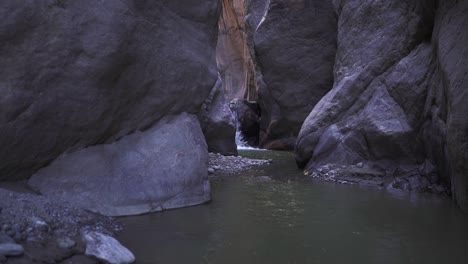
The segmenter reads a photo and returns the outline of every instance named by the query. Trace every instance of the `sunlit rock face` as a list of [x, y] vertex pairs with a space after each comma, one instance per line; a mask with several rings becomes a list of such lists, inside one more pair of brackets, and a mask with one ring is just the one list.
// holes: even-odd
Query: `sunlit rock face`
[[222, 0], [222, 13], [219, 22], [219, 32], [217, 48], [217, 62], [227, 100], [238, 99], [257, 100], [256, 81], [256, 68], [255, 56], [253, 50], [253, 46], [251, 42], [253, 31], [252, 25], [247, 19], [250, 15], [250, 0]]
[[0, 179], [18, 179], [27, 177], [65, 152], [72, 152], [91, 145], [108, 144], [135, 131], [148, 129], [164, 116], [175, 115], [185, 112], [196, 113], [216, 82], [217, 76], [215, 50], [221, 4], [216, 0], [200, 1], [191, 0], [135, 1], [102, 1], [80, 0], [75, 1], [37, 0], [19, 1], [8, 0], [0, 2], [0, 68], [0, 110], [0, 174]]
[[267, 9], [254, 35], [255, 43], [255, 49], [259, 68], [263, 76], [264, 85], [258, 86], [259, 104], [261, 109], [260, 138], [260, 145], [265, 148], [276, 149], [293, 149], [295, 141], [304, 120], [318, 101], [331, 89], [333, 82], [333, 68], [336, 51], [337, 17], [332, 2], [328, 0], [281, 0], [279, 1], [269, 1]]

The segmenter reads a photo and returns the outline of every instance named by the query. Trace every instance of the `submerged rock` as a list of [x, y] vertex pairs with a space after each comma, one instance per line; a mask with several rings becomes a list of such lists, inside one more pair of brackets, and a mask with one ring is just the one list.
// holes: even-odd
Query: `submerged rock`
[[83, 239], [86, 244], [86, 249], [85, 253], [87, 256], [91, 256], [95, 257], [100, 260], [104, 261], [111, 264], [129, 264], [135, 262], [135, 258], [131, 251], [130, 251], [119, 243], [115, 238], [96, 232], [88, 232], [83, 233]]
[[178, 116], [167, 117], [146, 131], [133, 133], [112, 144], [94, 146], [75, 152], [63, 155], [47, 167], [37, 172], [29, 181], [30, 186], [45, 195], [51, 198], [65, 201], [88, 210], [111, 216], [129, 215], [199, 204], [210, 200], [210, 187], [207, 175], [208, 151], [203, 135], [196, 117], [188, 114], [182, 114]]

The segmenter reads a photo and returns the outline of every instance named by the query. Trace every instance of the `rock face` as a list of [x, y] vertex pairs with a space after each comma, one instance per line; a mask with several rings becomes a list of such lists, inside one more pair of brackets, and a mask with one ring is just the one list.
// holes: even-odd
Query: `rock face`
[[41, 193], [58, 200], [64, 200], [88, 210], [110, 216], [132, 215], [198, 204], [210, 200], [210, 186], [207, 175], [208, 153], [201, 129], [195, 116], [186, 114], [164, 118], [151, 128], [143, 132], [138, 132], [124, 137], [117, 142], [89, 147], [72, 153], [63, 154], [50, 165], [38, 171], [29, 181], [30, 186]]
[[466, 64], [468, 50], [463, 43], [468, 42], [468, 21], [466, 17], [468, 1], [357, 1], [333, 1], [338, 17], [338, 39], [337, 54], [334, 69], [334, 88], [323, 97], [311, 112], [302, 126], [296, 145], [296, 159], [299, 167], [305, 167], [307, 172], [320, 171], [327, 164], [354, 166], [356, 164], [382, 178], [381, 184], [388, 184], [388, 188], [423, 189], [451, 183], [453, 197], [462, 208], [468, 209], [468, 158], [466, 154], [468, 126], [465, 116], [468, 112], [465, 95], [467, 87]]
[[255, 57], [253, 53], [252, 36], [253, 31], [252, 26], [245, 18], [249, 16], [250, 6], [250, 0], [222, 0], [222, 14], [219, 23], [219, 32], [217, 48], [217, 62], [227, 100], [238, 99], [257, 100], [256, 84]]
[[255, 102], [251, 102], [246, 100], [236, 99], [231, 101], [229, 106], [234, 115], [237, 122], [237, 130], [239, 131], [243, 141], [249, 146], [259, 146], [259, 128], [260, 110], [258, 106]]
[[[305, 0], [297, 1], [281, 0], [279, 1], [269, 1], [268, 10], [255, 33], [255, 50], [265, 85], [258, 87], [259, 102], [262, 113], [261, 124], [260, 145], [265, 148], [284, 149], [293, 149], [296, 138], [303, 122], [314, 106], [332, 87], [333, 79], [333, 67], [336, 51], [336, 26], [337, 20], [331, 0]], [[263, 6], [257, 3], [257, 8]]]
[[468, 117], [468, 74], [468, 48], [466, 44], [468, 40], [468, 1], [464, 0], [460, 1], [448, 0], [450, 1], [439, 1], [432, 40], [434, 50], [433, 67], [434, 71], [425, 108], [426, 121], [424, 125], [424, 138], [428, 155], [438, 166], [440, 175], [450, 176], [453, 198], [461, 208], [468, 212]]
[[[372, 2], [342, 1], [336, 6], [339, 15], [338, 32], [338, 47], [335, 68], [335, 79], [333, 89], [321, 99], [307, 118], [302, 127], [296, 147], [297, 161], [300, 166], [313, 166], [321, 162], [327, 162], [329, 158], [338, 163], [352, 163], [370, 159], [393, 159], [400, 156], [418, 158], [416, 147], [410, 142], [419, 120], [418, 112], [424, 104], [425, 88], [423, 83], [428, 71], [428, 61], [431, 53], [429, 45], [422, 45], [411, 53], [422, 40], [423, 33], [418, 25], [422, 22], [422, 15], [401, 1]], [[407, 101], [407, 94], [413, 97], [413, 101]], [[375, 18], [371, 23], [366, 22], [370, 17]]]
[[219, 153], [225, 155], [237, 155], [237, 147], [235, 142], [236, 130], [236, 126], [233, 114], [229, 108], [229, 105], [225, 97], [221, 79], [218, 79], [209, 96], [204, 103], [199, 114], [199, 118], [203, 132], [207, 142], [209, 152]]
[[94, 1], [88, 0], [66, 1], [47, 0], [29, 1], [0, 1], [0, 13], [2, 20], [0, 24], [0, 106], [0, 145], [4, 151], [0, 151], [0, 179], [16, 179], [28, 177], [66, 151], [75, 151], [91, 145], [107, 144], [135, 131], [149, 128], [164, 116], [185, 112], [196, 113], [210, 92], [217, 78], [215, 51], [220, 4], [214, 0], [202, 1], [130, 1]]

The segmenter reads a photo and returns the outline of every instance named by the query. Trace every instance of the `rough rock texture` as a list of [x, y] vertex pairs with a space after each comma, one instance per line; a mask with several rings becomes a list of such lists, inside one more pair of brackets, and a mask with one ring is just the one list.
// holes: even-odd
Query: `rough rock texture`
[[197, 119], [194, 115], [182, 114], [174, 117], [165, 117], [156, 125], [144, 132], [137, 132], [125, 137], [114, 143], [94, 146], [71, 153], [64, 154], [47, 167], [40, 170], [30, 178], [29, 184], [32, 188], [48, 196], [67, 201], [80, 207], [109, 216], [131, 215], [198, 204], [210, 200], [210, 187], [207, 175], [208, 151]]
[[236, 121], [237, 119], [236, 125], [237, 125], [236, 129], [244, 142], [249, 146], [258, 146], [259, 142], [259, 130], [260, 110], [258, 106], [255, 102], [251, 102], [246, 100], [236, 99], [231, 101], [229, 106], [231, 110], [234, 114]]
[[425, 109], [426, 120], [424, 130], [424, 138], [426, 142], [426, 148], [429, 156], [438, 166], [440, 175], [446, 175], [450, 177], [453, 197], [461, 208], [468, 212], [468, 117], [468, 39], [468, 0], [459, 1], [449, 0], [447, 1], [439, 1], [432, 40], [432, 44], [434, 48], [434, 59], [433, 66], [434, 72]]
[[7, 263], [73, 263], [77, 264], [92, 263], [92, 259], [82, 256], [79, 262], [67, 262], [69, 258], [77, 258], [85, 252], [84, 246], [81, 242], [80, 233], [84, 230], [103, 232], [110, 235], [121, 229], [120, 225], [115, 224], [111, 218], [95, 214], [73, 206], [61, 200], [49, 198], [32, 193], [18, 183], [5, 185], [3, 182], [0, 191], [0, 243], [16, 243], [22, 245], [24, 252], [21, 256], [8, 258]]
[[305, 0], [299, 1], [280, 0], [276, 1], [269, 1], [268, 11], [255, 32], [255, 51], [257, 55], [257, 61], [263, 75], [264, 86], [259, 85], [259, 103], [262, 111], [260, 142], [261, 147], [275, 149], [293, 149], [296, 138], [303, 122], [314, 106], [331, 88], [333, 83], [333, 67], [336, 50], [336, 28], [337, 20], [331, 0]]
[[252, 25], [246, 19], [249, 15], [250, 0], [222, 0], [222, 14], [219, 21], [219, 32], [217, 48], [217, 62], [227, 100], [238, 99], [257, 100], [255, 61], [255, 57], [253, 52], [252, 37], [253, 30]]
[[205, 101], [198, 116], [200, 121], [201, 127], [205, 136], [209, 151], [226, 155], [237, 155], [237, 148], [235, 140], [236, 132], [236, 122], [227, 102], [222, 86], [222, 82], [219, 77], [209, 96]]
[[[381, 177], [377, 182], [390, 188], [409, 190], [430, 190], [436, 192], [444, 192], [447, 184], [451, 184], [453, 197], [462, 208], [468, 209], [468, 158], [466, 154], [468, 126], [466, 116], [468, 109], [466, 105], [467, 67], [468, 50], [465, 46], [468, 41], [468, 1], [361, 1], [343, 0], [333, 2], [339, 18], [338, 27], [338, 44], [334, 75], [334, 88], [323, 97], [308, 116], [301, 129], [296, 146], [296, 159], [299, 167], [306, 167], [306, 173], [328, 178], [339, 170], [350, 171], [357, 163], [373, 173], [356, 173], [367, 182], [369, 174], [375, 179]], [[323, 173], [323, 168], [331, 165], [333, 173]]]
[[214, 0], [202, 1], [187, 0], [135, 1], [131, 0], [109, 1], [75, 0], [33, 0], [21, 1], [7, 0], [0, 2], [0, 69], [0, 132], [0, 145], [4, 151], [0, 151], [0, 179], [15, 179], [27, 177], [66, 151], [73, 151], [91, 145], [110, 143], [134, 131], [148, 128], [164, 116], [184, 112], [196, 113], [211, 90], [217, 78], [215, 51], [220, 3]]
[[[341, 1], [341, 5], [337, 7], [339, 13], [338, 34], [338, 47], [335, 68], [335, 80], [333, 89], [322, 98], [304, 122], [296, 146], [296, 158], [300, 166], [304, 166], [310, 161], [308, 168], [321, 159], [317, 155], [328, 155], [336, 162], [352, 163], [360, 159], [391, 159], [403, 154], [407, 157], [416, 154], [408, 144], [418, 120], [418, 113], [425, 97], [424, 81], [428, 70], [428, 63], [417, 64], [430, 58], [430, 46], [422, 45], [412, 53], [411, 52], [422, 40], [424, 33], [419, 25], [422, 21], [422, 16], [408, 2], [396, 1], [366, 1], [362, 3], [355, 1]], [[406, 101], [407, 94], [411, 95], [415, 101]], [[340, 157], [333, 157], [334, 152], [340, 153]], [[369, 17], [375, 18], [369, 23]], [[406, 78], [400, 78], [406, 73]]]
[[258, 166], [262, 165], [271, 164], [273, 161], [269, 159], [253, 159], [240, 156], [225, 156], [220, 154], [214, 153], [209, 153], [209, 166], [208, 171], [210, 174], [217, 173], [223, 173], [232, 174], [239, 173], [239, 171], [250, 170]]

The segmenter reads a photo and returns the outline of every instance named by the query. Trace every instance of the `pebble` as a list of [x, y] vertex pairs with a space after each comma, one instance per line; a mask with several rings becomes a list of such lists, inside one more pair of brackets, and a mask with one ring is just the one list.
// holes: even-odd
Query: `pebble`
[[24, 252], [24, 248], [20, 245], [13, 243], [4, 243], [0, 244], [0, 255], [7, 256], [19, 256], [23, 254]]
[[73, 248], [76, 244], [76, 242], [68, 237], [65, 237], [57, 239], [57, 243], [60, 248], [64, 249], [68, 249]]

